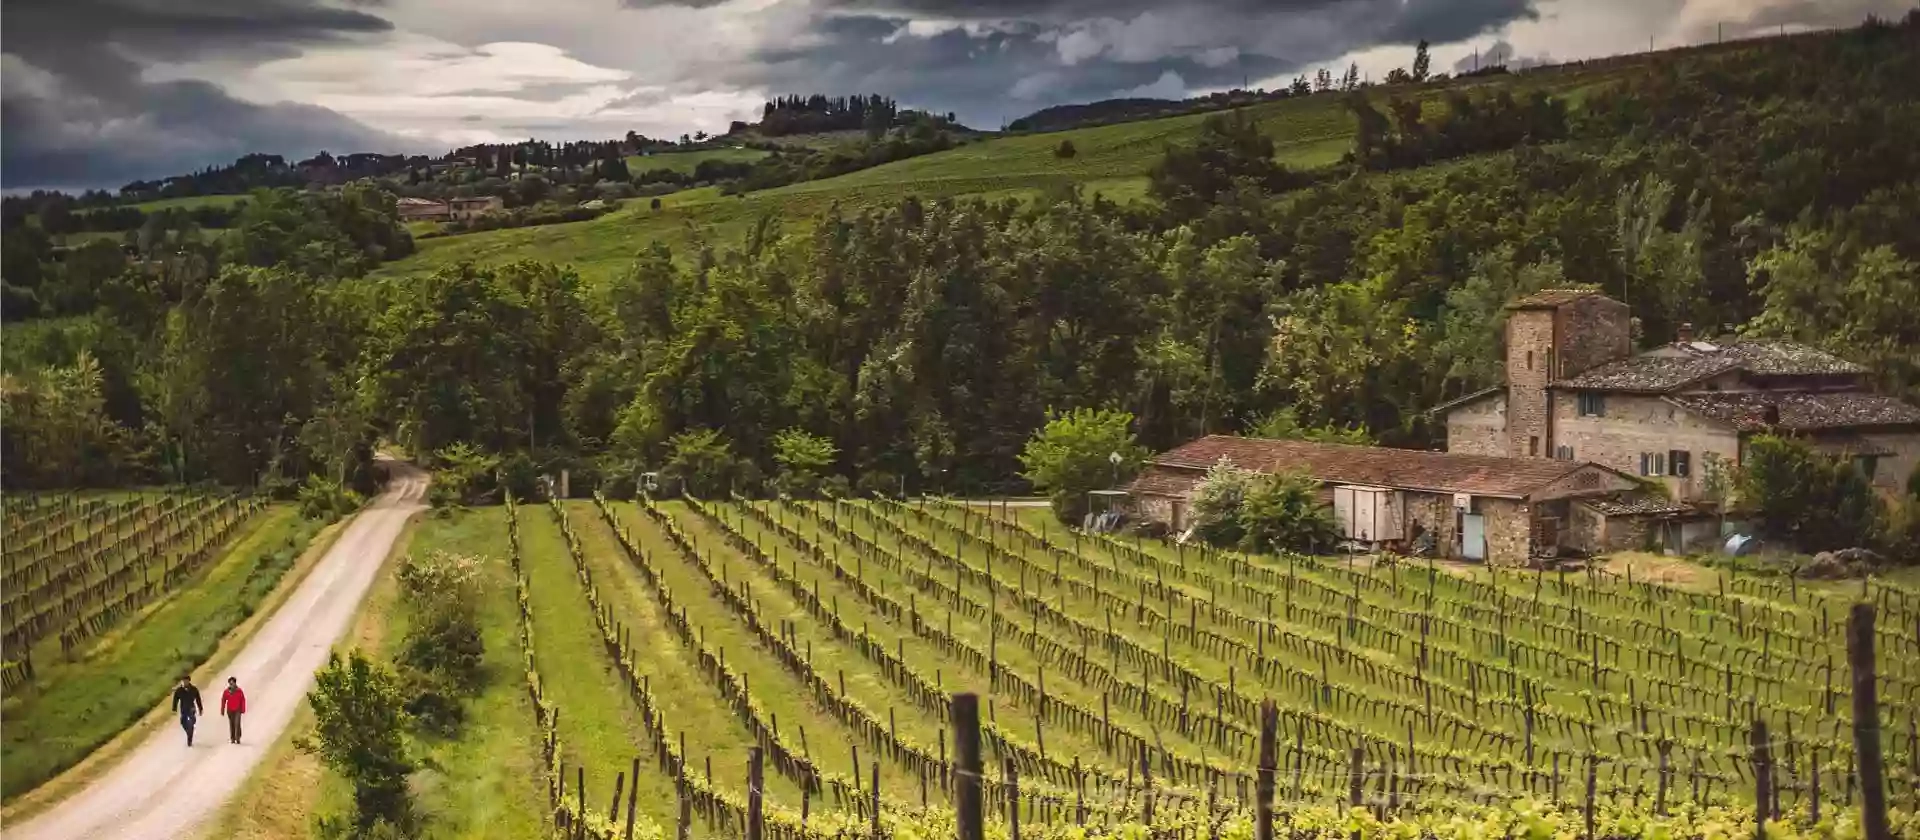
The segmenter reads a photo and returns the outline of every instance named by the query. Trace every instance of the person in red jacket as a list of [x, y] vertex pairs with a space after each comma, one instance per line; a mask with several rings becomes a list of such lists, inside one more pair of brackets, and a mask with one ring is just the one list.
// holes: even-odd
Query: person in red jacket
[[220, 700], [220, 712], [229, 719], [230, 743], [239, 745], [242, 735], [242, 716], [246, 710], [246, 696], [237, 684], [237, 678], [230, 677]]

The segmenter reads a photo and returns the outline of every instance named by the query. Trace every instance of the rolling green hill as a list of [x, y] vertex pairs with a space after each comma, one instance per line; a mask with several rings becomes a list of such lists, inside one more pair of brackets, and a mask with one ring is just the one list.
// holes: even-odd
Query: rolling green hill
[[[486, 262], [529, 259], [571, 264], [588, 280], [612, 276], [625, 268], [636, 250], [656, 240], [683, 246], [694, 228], [720, 243], [733, 242], [765, 214], [789, 225], [803, 223], [836, 204], [847, 210], [887, 203], [909, 194], [932, 198], [964, 196], [1030, 198], [1047, 189], [1074, 186], [1124, 202], [1145, 196], [1148, 172], [1167, 146], [1188, 143], [1207, 116], [1191, 115], [985, 140], [840, 176], [739, 196], [723, 196], [709, 187], [663, 196], [661, 210], [652, 210], [647, 199], [631, 201], [628, 208], [588, 222], [485, 232], [423, 241], [416, 255], [381, 268], [380, 277], [411, 276], [467, 260]], [[1338, 92], [1266, 103], [1244, 110], [1275, 142], [1277, 159], [1292, 168], [1311, 169], [1336, 163], [1351, 146], [1355, 125]], [[1507, 87], [1517, 94], [1542, 89], [1573, 97], [1633, 68], [1633, 63], [1616, 64], [1438, 84], [1410, 89], [1371, 89], [1374, 99], [1415, 95], [1436, 109], [1447, 90]], [[651, 162], [674, 156], [677, 165], [697, 166], [697, 156], [751, 150], [714, 150], [652, 156]], [[1071, 140], [1077, 153], [1067, 160], [1054, 153], [1063, 140]]]

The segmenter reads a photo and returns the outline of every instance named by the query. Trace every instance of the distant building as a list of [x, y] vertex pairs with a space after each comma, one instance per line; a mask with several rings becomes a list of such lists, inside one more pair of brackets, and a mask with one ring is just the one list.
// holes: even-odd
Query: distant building
[[1685, 324], [1671, 342], [1636, 355], [1631, 350], [1628, 306], [1591, 290], [1548, 290], [1516, 300], [1508, 306], [1505, 383], [1439, 406], [1448, 426], [1448, 452], [1593, 462], [1664, 485], [1673, 503], [1623, 499], [1606, 511], [1594, 506], [1586, 519], [1632, 517], [1642, 520], [1639, 529], [1612, 523], [1613, 542], [1632, 541], [1653, 527], [1656, 542], [1676, 550], [1716, 532], [1707, 523], [1710, 475], [1741, 462], [1747, 439], [1767, 431], [1800, 435], [1818, 450], [1856, 460], [1875, 486], [1891, 491], [1920, 463], [1920, 408], [1868, 389], [1865, 369], [1815, 348], [1789, 342], [1746, 339], [1698, 340]]
[[413, 197], [399, 198], [395, 204], [401, 221], [439, 221], [468, 220], [503, 208], [502, 199], [496, 196], [475, 196], [449, 199], [445, 201]]
[[1533, 556], [1559, 554], [1563, 548], [1586, 552], [1598, 550], [1587, 535], [1568, 530], [1576, 502], [1608, 499], [1638, 486], [1631, 478], [1599, 465], [1547, 460], [1209, 435], [1155, 457], [1127, 488], [1136, 515], [1182, 532], [1192, 525], [1191, 496], [1209, 468], [1225, 459], [1235, 467], [1264, 473], [1299, 472], [1319, 482], [1322, 500], [1331, 506], [1346, 538], [1371, 546], [1406, 551], [1427, 543], [1436, 555], [1506, 565], [1524, 564]]

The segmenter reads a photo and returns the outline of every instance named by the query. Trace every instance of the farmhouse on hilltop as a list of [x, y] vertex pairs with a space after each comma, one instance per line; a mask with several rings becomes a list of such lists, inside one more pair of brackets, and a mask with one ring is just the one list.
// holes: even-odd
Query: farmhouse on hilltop
[[502, 199], [497, 196], [455, 197], [445, 201], [414, 197], [402, 197], [396, 200], [397, 214], [402, 221], [441, 221], [468, 220], [503, 207]]
[[1854, 459], [1876, 487], [1892, 491], [1920, 462], [1920, 408], [1868, 389], [1865, 369], [1815, 348], [1787, 342], [1746, 339], [1699, 341], [1684, 324], [1673, 342], [1634, 355], [1628, 306], [1592, 290], [1544, 290], [1508, 304], [1505, 383], [1440, 405], [1447, 424], [1446, 453], [1214, 436], [1188, 443], [1155, 458], [1128, 488], [1136, 515], [1182, 531], [1190, 525], [1191, 495], [1207, 469], [1224, 458], [1243, 470], [1300, 472], [1319, 482], [1348, 539], [1389, 548], [1409, 548], [1426, 538], [1437, 555], [1509, 564], [1570, 551], [1592, 553], [1644, 547], [1681, 550], [1721, 535], [1716, 507], [1730, 467], [1740, 465], [1748, 438], [1764, 431], [1798, 435], [1819, 451]]

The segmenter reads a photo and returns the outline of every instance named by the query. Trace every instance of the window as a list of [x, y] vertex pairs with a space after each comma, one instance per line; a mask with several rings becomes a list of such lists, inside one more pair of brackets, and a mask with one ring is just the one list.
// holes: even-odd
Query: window
[[1569, 461], [1574, 460], [1573, 449], [1570, 445], [1561, 445], [1556, 448], [1555, 456], [1557, 459]]
[[1662, 476], [1667, 475], [1666, 453], [1652, 452], [1643, 452], [1640, 457], [1640, 474], [1644, 476]]
[[1550, 377], [1559, 378], [1561, 374], [1556, 366], [1556, 356], [1553, 348], [1549, 348], [1546, 352], [1546, 366]]
[[1526, 351], [1526, 368], [1531, 371], [1534, 367], [1534, 351]]
[[1539, 457], [1540, 438], [1537, 436], [1529, 436], [1529, 457]]
[[1604, 394], [1583, 392], [1577, 395], [1577, 409], [1580, 416], [1602, 417], [1605, 413]]
[[1671, 450], [1668, 454], [1668, 460], [1669, 474], [1678, 477], [1690, 477], [1691, 451], [1681, 450]]

